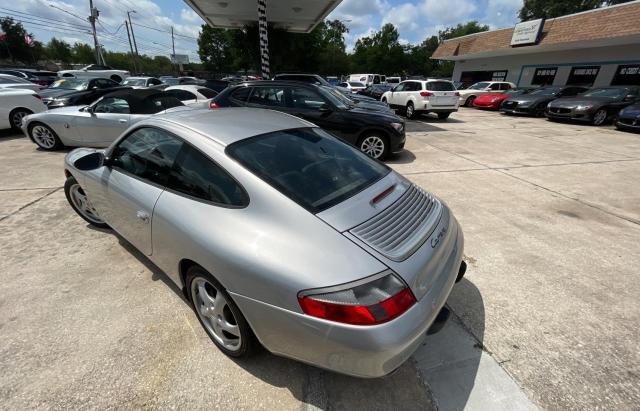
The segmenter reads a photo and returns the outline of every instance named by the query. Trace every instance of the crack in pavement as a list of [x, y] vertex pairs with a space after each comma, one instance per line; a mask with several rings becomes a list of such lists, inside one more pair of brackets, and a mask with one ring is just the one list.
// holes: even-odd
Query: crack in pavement
[[0, 222], [1, 222], [34, 204], [62, 189], [62, 187], [57, 187], [44, 195], [32, 201], [27, 203], [20, 207], [16, 210], [4, 216], [0, 217]]

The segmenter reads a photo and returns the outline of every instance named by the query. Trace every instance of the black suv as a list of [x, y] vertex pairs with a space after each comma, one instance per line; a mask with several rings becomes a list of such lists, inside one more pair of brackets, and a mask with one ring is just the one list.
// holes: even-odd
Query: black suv
[[249, 107], [271, 109], [291, 114], [309, 121], [336, 135], [346, 141], [354, 145], [373, 158], [382, 159], [392, 153], [401, 151], [405, 143], [405, 124], [401, 118], [392, 113], [359, 108], [348, 99], [338, 97], [331, 87], [293, 81], [274, 81], [255, 81], [229, 86], [214, 99], [211, 108], [226, 107]]

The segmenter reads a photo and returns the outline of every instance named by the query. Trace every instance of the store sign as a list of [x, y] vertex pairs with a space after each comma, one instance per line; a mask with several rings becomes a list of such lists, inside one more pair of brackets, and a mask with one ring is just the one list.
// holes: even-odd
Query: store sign
[[170, 58], [172, 63], [175, 64], [188, 64], [189, 62], [189, 56], [184, 54], [170, 54]]
[[517, 24], [514, 29], [511, 41], [511, 46], [519, 46], [536, 44], [539, 42], [544, 24], [544, 18], [525, 22]]

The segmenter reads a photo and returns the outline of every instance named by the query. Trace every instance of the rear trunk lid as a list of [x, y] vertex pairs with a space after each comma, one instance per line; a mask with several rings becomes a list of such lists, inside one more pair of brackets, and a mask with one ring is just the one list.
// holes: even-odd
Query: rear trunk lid
[[431, 96], [424, 97], [425, 100], [429, 100], [433, 106], [448, 106], [455, 105], [459, 97], [455, 95], [456, 91], [454, 86], [450, 82], [442, 81], [431, 81], [426, 83], [426, 91], [432, 94]]
[[319, 217], [400, 275], [410, 287], [419, 300], [441, 273], [438, 266], [446, 263], [448, 257], [443, 254], [451, 253], [457, 237], [457, 230], [451, 230], [450, 217], [447, 209], [439, 200], [394, 172], [391, 172], [380, 181], [348, 200], [318, 214]]

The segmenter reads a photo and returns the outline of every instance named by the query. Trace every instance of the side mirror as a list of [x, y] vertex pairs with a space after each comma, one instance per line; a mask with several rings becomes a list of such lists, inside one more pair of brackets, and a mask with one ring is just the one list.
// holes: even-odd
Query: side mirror
[[95, 152], [86, 155], [80, 158], [74, 162], [74, 165], [77, 169], [85, 171], [94, 170], [101, 167], [105, 164], [105, 155], [101, 152]]

